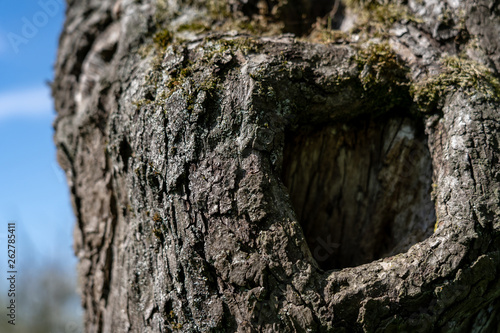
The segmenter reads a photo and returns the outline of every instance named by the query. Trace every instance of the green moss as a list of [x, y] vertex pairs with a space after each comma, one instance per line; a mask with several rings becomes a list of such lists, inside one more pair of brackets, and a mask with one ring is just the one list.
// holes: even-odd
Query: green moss
[[172, 330], [180, 330], [183, 328], [183, 324], [178, 322], [176, 317], [173, 311], [170, 311], [169, 315], [170, 319], [169, 320], [169, 324]]
[[153, 41], [158, 48], [162, 50], [166, 49], [167, 46], [173, 41], [173, 37], [172, 33], [168, 30], [164, 29], [159, 31], [153, 36]]
[[355, 60], [361, 72], [360, 79], [366, 89], [372, 84], [387, 83], [395, 79], [399, 79], [399, 81], [407, 81], [407, 75], [408, 71], [404, 64], [392, 49], [388, 43], [384, 42], [376, 44], [373, 43], [362, 49], [355, 55]]
[[153, 233], [157, 239], [161, 241], [163, 236], [163, 234], [162, 230], [157, 228], [153, 228], [152, 233], [153, 231]]
[[172, 74], [170, 79], [166, 84], [167, 88], [171, 90], [175, 90], [178, 87], [182, 85], [182, 82], [194, 72], [194, 67], [192, 62], [188, 61], [184, 66], [184, 67], [179, 68], [175, 71]]
[[194, 32], [199, 33], [209, 30], [210, 28], [209, 26], [199, 22], [193, 22], [189, 23], [180, 25], [177, 29], [178, 32], [190, 31]]
[[349, 34], [346, 33], [342, 31], [337, 30], [333, 30], [321, 28], [322, 29], [317, 29], [314, 34], [311, 34], [310, 38], [313, 42], [328, 43], [336, 43], [345, 42], [349, 41], [350, 37]]
[[388, 34], [388, 30], [395, 22], [410, 21], [417, 23], [421, 23], [424, 21], [409, 11], [408, 7], [399, 4], [386, 1], [368, 0], [347, 0], [346, 5], [354, 10], [358, 14], [358, 18], [354, 32], [364, 32], [370, 35], [379, 35], [384, 36]]
[[257, 34], [262, 33], [262, 27], [259, 25], [254, 21], [241, 21], [237, 23], [238, 30], [246, 31], [252, 34]]
[[193, 67], [191, 66], [190, 66], [182, 68], [179, 72], [179, 77], [181, 78], [185, 78], [192, 74], [193, 70]]
[[152, 101], [147, 99], [138, 99], [140, 100], [132, 101], [132, 103], [136, 108], [140, 108], [145, 105], [148, 105], [152, 103]]
[[380, 5], [378, 1], [376, 0], [345, 0], [344, 2], [347, 7], [356, 8], [367, 8], [365, 7]]
[[195, 109], [195, 103], [198, 93], [202, 91], [206, 92], [209, 97], [215, 97], [221, 88], [221, 77], [234, 66], [237, 60], [236, 53], [239, 52], [245, 54], [259, 50], [260, 44], [251, 38], [221, 39], [206, 37], [198, 48], [203, 51], [195, 54], [195, 59], [186, 58], [173, 69], [166, 73], [163, 63], [165, 50], [169, 44], [174, 43], [173, 52], [183, 52], [183, 42], [176, 38], [167, 30], [163, 29], [159, 31], [153, 36], [154, 54], [151, 61], [151, 68], [145, 79], [146, 84], [157, 93], [147, 100], [147, 96], [133, 103], [138, 108], [148, 104], [164, 108], [167, 100], [172, 94], [182, 88], [189, 80], [190, 93], [185, 92], [187, 104], [186, 108], [189, 113]]
[[223, 31], [227, 31], [229, 29], [236, 30], [240, 33], [247, 33], [252, 35], [265, 36], [273, 36], [281, 34], [283, 32], [284, 26], [283, 22], [279, 21], [275, 21], [269, 20], [264, 16], [259, 16], [260, 19], [252, 18], [254, 19], [249, 19], [246, 17], [236, 19], [232, 21], [228, 21], [223, 28]]
[[377, 21], [389, 26], [397, 22], [404, 21], [412, 21], [417, 23], [421, 23], [423, 21], [414, 15], [409, 12], [407, 7], [396, 4], [387, 4], [389, 5], [377, 6], [373, 9], [371, 17]]
[[215, 43], [212, 47], [207, 48], [209, 51], [204, 58], [208, 58], [208, 59], [212, 58], [215, 54], [222, 54], [226, 51], [230, 51], [233, 53], [238, 50], [244, 54], [248, 54], [252, 52], [257, 52], [261, 46], [255, 39], [251, 38], [238, 38], [234, 39], [230, 39], [220, 40]]
[[134, 171], [136, 175], [138, 178], [142, 178], [141, 173], [141, 171], [139, 167], [134, 170]]
[[218, 90], [220, 82], [220, 80], [217, 76], [210, 75], [207, 79], [202, 82], [199, 88], [200, 90], [205, 91], [210, 95], [212, 95]]
[[158, 212], [155, 212], [152, 219], [153, 219], [154, 222], [161, 222], [159, 223], [163, 222], [163, 220]]
[[441, 60], [443, 69], [442, 73], [430, 77], [422, 82], [413, 85], [411, 91], [414, 99], [421, 111], [430, 111], [441, 108], [444, 96], [458, 89], [462, 90], [469, 95], [478, 95], [484, 98], [498, 102], [500, 98], [500, 81], [492, 74], [490, 70], [483, 65], [471, 60], [460, 58], [456, 56], [448, 56]]
[[358, 52], [354, 58], [360, 72], [359, 79], [364, 92], [363, 96], [367, 101], [372, 100], [372, 104], [374, 108], [380, 108], [388, 111], [397, 105], [402, 106], [410, 103], [408, 69], [404, 63], [392, 49], [388, 43], [383, 42], [378, 44], [370, 44]]
[[208, 9], [209, 14], [213, 19], [218, 20], [231, 17], [231, 13], [229, 7], [229, 3], [225, 0], [209, 0], [205, 3]]
[[[209, 39], [205, 40], [203, 47], [204, 53], [202, 57], [194, 62], [190, 61], [186, 61], [182, 67], [173, 72], [170, 79], [166, 85], [173, 93], [177, 88], [181, 87], [184, 81], [198, 71], [202, 72], [204, 69], [212, 67], [229, 66], [229, 64], [219, 64], [221, 58], [229, 57], [234, 57], [234, 53], [238, 50], [245, 54], [250, 52], [257, 51], [260, 45], [250, 38], [239, 38], [232, 40], [218, 40], [214, 42]], [[210, 75], [200, 83], [196, 89], [207, 91], [212, 95], [217, 89], [221, 80], [214, 75]]]

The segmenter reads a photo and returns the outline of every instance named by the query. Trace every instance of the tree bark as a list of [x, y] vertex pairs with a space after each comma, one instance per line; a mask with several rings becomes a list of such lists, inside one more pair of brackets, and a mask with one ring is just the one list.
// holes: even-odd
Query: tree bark
[[[68, 0], [67, 18], [60, 41], [53, 92], [58, 115], [54, 127], [59, 162], [66, 172], [77, 222], [74, 236], [87, 332], [431, 332], [499, 332], [500, 322], [500, 206], [499, 129], [500, 5], [485, 0], [449, 1], [323, 1], [316, 3], [307, 0], [233, 1]], [[343, 34], [330, 27], [341, 27]]]

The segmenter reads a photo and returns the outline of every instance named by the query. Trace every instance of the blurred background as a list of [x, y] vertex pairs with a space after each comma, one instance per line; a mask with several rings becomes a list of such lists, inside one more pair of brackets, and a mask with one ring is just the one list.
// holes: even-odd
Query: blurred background
[[[82, 332], [82, 311], [76, 285], [76, 260], [72, 248], [72, 232], [75, 221], [69, 198], [69, 193], [64, 174], [56, 162], [52, 123], [55, 116], [49, 86], [54, 74], [52, 69], [56, 58], [58, 38], [63, 26], [65, 5], [63, 0], [35, 0], [11, 1], [1, 0], [0, 5], [0, 308], [0, 332], [42, 332], [59, 333]], [[11, 299], [8, 295], [9, 283], [8, 279], [7, 226], [10, 221], [16, 223], [16, 317], [15, 326], [9, 324], [7, 304]]]

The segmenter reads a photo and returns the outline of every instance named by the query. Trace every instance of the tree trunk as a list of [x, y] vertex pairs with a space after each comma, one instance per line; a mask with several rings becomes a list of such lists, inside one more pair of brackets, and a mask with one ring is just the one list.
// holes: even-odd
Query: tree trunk
[[451, 1], [365, 1], [251, 0], [213, 1], [117, 0], [68, 1], [67, 17], [60, 43], [53, 91], [58, 115], [54, 127], [59, 162], [66, 172], [76, 216], [75, 243], [87, 332], [431, 332], [498, 332], [500, 328], [500, 205], [499, 130], [500, 5], [483, 0]]

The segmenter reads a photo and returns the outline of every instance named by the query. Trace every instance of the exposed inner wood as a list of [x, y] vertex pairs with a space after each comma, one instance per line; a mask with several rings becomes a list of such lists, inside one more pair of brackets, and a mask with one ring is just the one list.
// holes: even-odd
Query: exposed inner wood
[[431, 199], [432, 175], [432, 165], [425, 134], [415, 121], [409, 118], [371, 120], [360, 123], [331, 125], [318, 129], [288, 133], [285, 146], [283, 170], [283, 181], [289, 190], [291, 200], [303, 229], [312, 254], [322, 269], [331, 269], [355, 266], [406, 251], [414, 244], [431, 236], [436, 219], [434, 205]]

